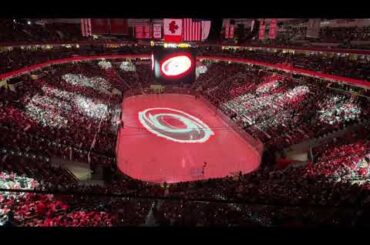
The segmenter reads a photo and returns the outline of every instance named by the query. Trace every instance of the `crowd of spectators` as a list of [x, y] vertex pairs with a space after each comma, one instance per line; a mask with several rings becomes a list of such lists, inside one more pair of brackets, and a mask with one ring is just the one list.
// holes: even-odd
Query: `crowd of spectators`
[[116, 47], [107, 47], [103, 44], [95, 43], [97, 44], [82, 44], [78, 46], [73, 45], [69, 46], [64, 45], [64, 46], [57, 45], [52, 48], [44, 48], [32, 46], [34, 48], [25, 48], [19, 47], [5, 48], [0, 51], [0, 72], [3, 73], [15, 70], [32, 65], [45, 62], [56, 59], [68, 58], [73, 57], [77, 55], [84, 56], [103, 54], [150, 54], [151, 52], [150, 48], [144, 46], [136, 47], [131, 45]]
[[316, 163], [312, 169], [310, 174], [317, 174], [319, 173], [326, 177], [330, 177], [334, 178], [338, 181], [344, 180], [353, 181], [361, 181], [361, 179], [368, 178], [370, 173], [368, 172], [369, 168], [368, 164], [370, 159], [369, 130], [368, 128], [361, 127], [353, 132], [351, 131], [340, 137], [333, 138], [328, 142], [321, 144], [313, 149], [314, 157]]
[[369, 41], [370, 39], [370, 28], [368, 27], [339, 27], [331, 28], [325, 27], [327, 28], [321, 28], [320, 31], [320, 41], [323, 42], [342, 42], [361, 41]]
[[[235, 43], [235, 38], [239, 44], [271, 46], [292, 46], [299, 47], [297, 46], [312, 47], [318, 46], [364, 49], [368, 49], [370, 38], [370, 28], [367, 26], [342, 26], [339, 25], [335, 26], [321, 26], [317, 31], [314, 29], [310, 32], [310, 24], [307, 19], [297, 19], [289, 21], [278, 22], [278, 33], [275, 39], [270, 39], [268, 36], [269, 29], [268, 28], [263, 39], [259, 39], [259, 31], [254, 29], [245, 28], [243, 36], [238, 33], [234, 33], [234, 39], [223, 39], [222, 44], [230, 44]], [[322, 20], [320, 24], [327, 24], [328, 21]]]
[[[51, 157], [59, 157], [75, 161], [88, 162], [92, 165], [96, 164], [114, 166], [114, 151], [117, 132], [117, 122], [120, 117], [120, 105], [125, 88], [123, 85], [127, 76], [123, 78], [119, 76], [117, 71], [107, 64], [103, 66], [97, 62], [86, 62], [82, 63], [62, 65], [46, 68], [31, 75], [24, 75], [9, 82], [16, 84], [16, 91], [2, 90], [1, 109], [1, 137], [0, 141], [3, 148], [1, 153], [2, 161], [0, 165], [4, 182], [3, 189], [21, 189], [44, 191], [77, 191], [81, 193], [91, 192], [104, 194], [111, 188], [115, 188], [123, 193], [137, 192], [142, 184], [125, 177], [119, 176], [114, 177], [115, 181], [109, 187], [91, 186], [82, 186], [77, 183], [75, 178], [65, 168], [53, 166]], [[9, 199], [5, 191], [0, 209], [3, 216], [1, 220], [5, 222], [14, 212], [14, 224], [18, 226], [111, 226], [113, 223], [117, 225], [138, 225], [143, 223], [143, 219], [148, 212], [148, 206], [144, 202], [141, 208], [140, 202], [121, 199], [99, 198], [73, 196], [60, 206], [59, 196], [52, 195], [29, 193], [16, 193]], [[140, 75], [148, 73], [149, 67], [139, 65], [136, 69]], [[128, 82], [138, 83], [139, 76], [127, 78]], [[113, 205], [118, 214], [110, 212]], [[31, 181], [29, 186], [24, 182]]]
[[[209, 47], [205, 46], [198, 49], [198, 55], [213, 55], [231, 57], [247, 58], [253, 60], [266, 62], [276, 64], [287, 64], [291, 66], [336, 75], [366, 80], [370, 79], [369, 57], [365, 55], [359, 55], [356, 60], [351, 56], [345, 56], [337, 54], [312, 54], [308, 52], [286, 52], [282, 50], [275, 50], [274, 52], [266, 50], [230, 50], [223, 49], [219, 46]], [[15, 47], [11, 49], [5, 49], [0, 52], [0, 72], [6, 72], [14, 70], [34, 64], [45, 62], [49, 60], [71, 57], [75, 55], [117, 54], [149, 54], [153, 51], [150, 47], [140, 46], [128, 46], [107, 48], [102, 44], [96, 44], [94, 45], [82, 45], [78, 48], [74, 46], [69, 48], [61, 46], [48, 49], [35, 48], [33, 49], [23, 49], [20, 47]]]
[[[170, 196], [177, 197], [212, 199], [233, 201], [235, 204], [228, 204], [235, 210], [238, 202], [241, 210], [239, 214], [250, 211], [249, 217], [240, 222], [255, 221], [258, 216], [259, 223], [267, 226], [275, 224], [287, 224], [289, 220], [299, 220], [301, 225], [305, 224], [345, 224], [350, 226], [354, 223], [359, 224], [364, 222], [366, 210], [370, 203], [369, 192], [369, 178], [368, 173], [370, 160], [369, 155], [369, 124], [355, 133], [357, 137], [353, 137], [352, 133], [341, 137], [315, 150], [316, 160], [303, 166], [293, 166], [283, 169], [278, 169], [274, 167], [263, 166], [254, 173], [227, 178], [220, 180], [210, 180], [201, 182], [179, 183], [170, 187]], [[250, 207], [241, 205], [241, 200], [254, 204]], [[194, 222], [201, 222], [210, 218], [205, 217], [201, 221], [191, 218], [195, 216], [187, 215]], [[173, 209], [182, 210], [187, 209], [173, 205]], [[207, 212], [197, 212], [201, 215], [207, 216]], [[344, 142], [338, 146], [335, 142]], [[226, 214], [221, 216], [226, 218], [230, 217]], [[180, 220], [186, 220], [186, 218], [176, 218]], [[203, 203], [201, 206], [210, 207]]]
[[[140, 201], [121, 198], [115, 198], [100, 196], [96, 197], [87, 195], [59, 194], [36, 193], [27, 191], [41, 185], [37, 180], [18, 174], [1, 170], [0, 175], [0, 189], [11, 189], [11, 191], [6, 191], [0, 192], [0, 226], [4, 225], [7, 226], [46, 227], [53, 226], [82, 227], [124, 225], [142, 225], [145, 221], [145, 217], [148, 212], [150, 206], [150, 202]], [[14, 163], [14, 158], [7, 161]], [[51, 169], [46, 168], [42, 171], [50, 171]]]
[[[354, 96], [350, 93], [343, 93], [327, 87], [330, 83], [316, 79], [304, 77], [293, 77], [287, 74], [283, 75], [273, 72], [249, 66], [219, 62], [210, 65], [207, 73], [201, 75], [194, 85], [196, 90], [201, 89], [206, 97], [220, 108], [249, 133], [264, 142], [270, 149], [278, 150], [309, 139], [322, 136], [337, 130], [342, 130], [351, 125], [367, 120], [370, 112], [367, 106], [367, 98]], [[233, 74], [231, 77], [225, 74]]]
[[273, 52], [265, 50], [241, 50], [225, 49], [223, 50], [219, 47], [206, 47], [199, 50], [199, 54], [204, 55], [212, 55], [228, 57], [243, 58], [275, 64], [283, 64], [289, 66], [311, 70], [324, 73], [366, 80], [370, 80], [369, 68], [369, 57], [364, 55], [364, 57], [356, 60], [351, 59], [349, 56], [333, 55], [312, 54], [302, 53], [297, 53], [287, 52], [283, 50], [277, 50]]
[[119, 79], [106, 81], [109, 72], [102, 69], [94, 62], [87, 63], [73, 64], [47, 68], [32, 75], [24, 75], [11, 81], [16, 84], [16, 92], [4, 90], [1, 91], [2, 95], [1, 120], [1, 131], [8, 133], [1, 135], [1, 141], [5, 144], [21, 147], [29, 145], [28, 150], [37, 153], [43, 152], [47, 155], [58, 155], [62, 157], [79, 161], [86, 161], [90, 157], [92, 162], [112, 164], [114, 160], [115, 140], [120, 118], [120, 106], [123, 90], [121, 85], [115, 87], [114, 85], [119, 83]]
[[[199, 92], [222, 110], [249, 133], [263, 141], [269, 149], [276, 150], [339, 130], [345, 130], [350, 125], [362, 125], [360, 133], [352, 138], [346, 135], [336, 140], [342, 144], [329, 142], [318, 149], [314, 149], [315, 160], [304, 165], [278, 169], [264, 161], [260, 169], [250, 174], [223, 178], [160, 186], [131, 179], [114, 168], [114, 153], [121, 100], [126, 91], [133, 89], [145, 90], [154, 81], [147, 61], [130, 61], [132, 69], [125, 69], [120, 60], [100, 62], [94, 61], [48, 67], [31, 75], [24, 75], [9, 81], [16, 86], [16, 92], [1, 90], [0, 125], [0, 142], [1, 148], [0, 179], [1, 189], [5, 189], [49, 192], [63, 191], [64, 195], [29, 192], [0, 191], [0, 222], [21, 226], [86, 226], [145, 225], [151, 215], [157, 225], [192, 225], [196, 226], [219, 225], [252, 225], [272, 226], [276, 225], [359, 224], [368, 225], [366, 209], [370, 205], [368, 174], [370, 144], [368, 122], [369, 110], [366, 97], [352, 95], [347, 91], [338, 91], [330, 88], [330, 83], [321, 80], [272, 71], [247, 65], [238, 64], [203, 62], [207, 67], [194, 83], [192, 89]], [[113, 174], [104, 186], [80, 186], [70, 173], [63, 168], [52, 165], [50, 159], [55, 156], [67, 159], [111, 166]]]

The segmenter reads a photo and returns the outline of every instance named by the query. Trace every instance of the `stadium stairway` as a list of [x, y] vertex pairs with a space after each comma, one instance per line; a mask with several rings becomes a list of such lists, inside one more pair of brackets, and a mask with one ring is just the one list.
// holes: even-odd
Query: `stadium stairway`
[[354, 131], [364, 125], [370, 125], [370, 120], [366, 120], [368, 121], [363, 121], [340, 130], [337, 130], [331, 133], [325, 135], [318, 138], [315, 138], [296, 144], [289, 147], [284, 150], [285, 155], [289, 155], [296, 154], [304, 152], [308, 152], [310, 149], [320, 145], [336, 137], [339, 137], [345, 134], [350, 131]]

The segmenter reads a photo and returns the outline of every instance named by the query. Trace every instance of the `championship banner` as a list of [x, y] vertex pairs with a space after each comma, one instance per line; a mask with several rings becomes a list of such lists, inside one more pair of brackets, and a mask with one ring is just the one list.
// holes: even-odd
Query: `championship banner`
[[265, 28], [266, 30], [265, 22], [263, 19], [260, 23], [259, 32], [259, 40], [264, 40], [265, 36]]
[[92, 30], [91, 19], [87, 19], [87, 34], [88, 36], [92, 36]]
[[84, 18], [86, 19], [82, 19], [80, 20], [81, 28], [81, 32], [82, 36], [87, 37], [92, 35], [91, 30], [91, 19], [88, 19]]
[[320, 19], [310, 19], [307, 24], [307, 28], [306, 37], [311, 38], [319, 38], [320, 28]]
[[269, 36], [270, 39], [276, 39], [277, 35], [277, 21], [276, 19], [272, 19], [270, 23]]
[[161, 24], [153, 24], [153, 38], [156, 39], [161, 39], [162, 37], [162, 28]]
[[110, 24], [111, 34], [116, 35], [128, 35], [128, 23], [127, 19], [110, 19]]
[[229, 38], [229, 32], [230, 20], [228, 19], [223, 19], [223, 23], [222, 26], [224, 30], [224, 38], [227, 39]]
[[93, 34], [110, 34], [110, 20], [108, 19], [91, 19], [91, 29]]
[[229, 35], [230, 39], [233, 39], [234, 38], [235, 26], [236, 25], [230, 25], [229, 31]]
[[88, 36], [86, 34], [85, 19], [81, 19], [80, 21], [81, 29], [81, 33], [83, 37], [84, 37]]
[[152, 26], [148, 23], [147, 22], [144, 26], [144, 39], [148, 39], [152, 38], [151, 27]]
[[164, 23], [163, 27], [164, 31], [164, 41], [167, 42], [181, 42], [182, 36], [182, 19], [164, 19], [163, 23]]
[[136, 24], [134, 29], [135, 31], [135, 38], [138, 39], [143, 39], [144, 37], [144, 25], [142, 24]]
[[225, 39], [233, 39], [234, 37], [234, 29], [235, 29], [234, 25], [228, 24], [225, 27]]
[[201, 40], [204, 41], [208, 38], [210, 32], [211, 26], [211, 21], [202, 21], [202, 31]]

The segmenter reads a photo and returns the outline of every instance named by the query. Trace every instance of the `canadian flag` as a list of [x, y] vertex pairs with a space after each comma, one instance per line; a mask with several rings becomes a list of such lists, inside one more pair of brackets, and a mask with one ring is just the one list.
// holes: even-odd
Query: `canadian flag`
[[182, 36], [182, 19], [164, 19], [163, 23], [164, 33], [164, 41], [167, 42], [181, 42]]

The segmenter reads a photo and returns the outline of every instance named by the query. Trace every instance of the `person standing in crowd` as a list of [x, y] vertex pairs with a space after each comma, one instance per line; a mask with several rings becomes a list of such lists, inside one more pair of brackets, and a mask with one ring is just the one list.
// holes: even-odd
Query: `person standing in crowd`
[[15, 226], [14, 219], [14, 214], [12, 210], [10, 210], [7, 215], [7, 220], [4, 224], [4, 227], [11, 227]]
[[202, 169], [202, 174], [204, 177], [205, 173], [205, 169], [207, 165], [207, 164], [206, 160], [203, 164]]

